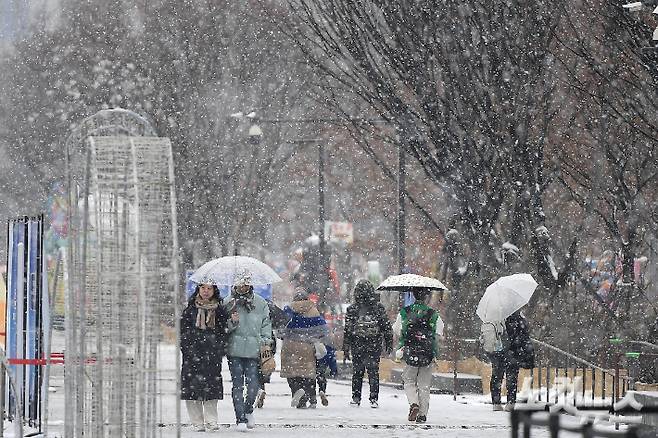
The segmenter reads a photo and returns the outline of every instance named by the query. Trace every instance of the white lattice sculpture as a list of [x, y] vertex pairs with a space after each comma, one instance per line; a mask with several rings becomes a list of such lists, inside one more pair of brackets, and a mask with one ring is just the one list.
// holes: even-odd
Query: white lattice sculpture
[[175, 398], [177, 431], [180, 436], [179, 375], [174, 373], [175, 387], [164, 388], [158, 359], [165, 327], [170, 327], [178, 345], [179, 304], [175, 197], [172, 154], [169, 139], [156, 137], [92, 136], [86, 139], [86, 151], [70, 156], [70, 171], [71, 238], [69, 245], [66, 305], [66, 437], [156, 437], [162, 411], [158, 410], [164, 396]]

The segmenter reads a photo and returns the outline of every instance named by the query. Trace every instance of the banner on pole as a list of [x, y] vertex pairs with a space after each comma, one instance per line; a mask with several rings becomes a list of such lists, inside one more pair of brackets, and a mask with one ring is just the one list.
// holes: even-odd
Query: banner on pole
[[350, 222], [343, 222], [325, 221], [325, 234], [327, 241], [332, 242], [341, 242], [347, 244], [352, 244], [354, 239], [353, 228], [353, 224]]
[[47, 315], [49, 311], [46, 270], [46, 265], [44, 257], [44, 224], [43, 215], [35, 218], [26, 217], [8, 221], [7, 278], [5, 318], [6, 324], [5, 349], [7, 357], [12, 364], [9, 370], [16, 382], [16, 393], [11, 392], [8, 385], [4, 393], [6, 414], [8, 418], [13, 419], [15, 410], [16, 397], [19, 397], [22, 418], [31, 426], [41, 429], [41, 405], [43, 378], [42, 367], [35, 363], [44, 355], [44, 320], [48, 321]]

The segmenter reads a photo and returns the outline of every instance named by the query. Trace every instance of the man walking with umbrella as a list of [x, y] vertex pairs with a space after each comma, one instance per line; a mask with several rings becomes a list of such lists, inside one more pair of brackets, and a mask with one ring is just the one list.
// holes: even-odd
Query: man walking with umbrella
[[415, 288], [411, 290], [416, 301], [401, 310], [393, 327], [394, 332], [399, 336], [399, 348], [396, 353], [396, 359], [405, 361], [405, 367], [403, 373], [404, 388], [410, 407], [407, 420], [418, 423], [426, 423], [429, 407], [432, 372], [434, 359], [438, 356], [438, 338], [443, 335], [443, 323], [438, 313], [428, 305], [431, 295], [431, 289]]
[[378, 286], [377, 290], [403, 292], [412, 291], [415, 302], [401, 310], [393, 326], [393, 332], [399, 338], [398, 349], [395, 355], [397, 361], [403, 359], [406, 363], [403, 373], [404, 388], [410, 406], [408, 420], [418, 423], [426, 423], [429, 406], [433, 363], [438, 354], [438, 340], [443, 334], [444, 325], [438, 313], [428, 305], [433, 291], [444, 291], [448, 289], [439, 281], [433, 278], [412, 274], [401, 274], [389, 277]]

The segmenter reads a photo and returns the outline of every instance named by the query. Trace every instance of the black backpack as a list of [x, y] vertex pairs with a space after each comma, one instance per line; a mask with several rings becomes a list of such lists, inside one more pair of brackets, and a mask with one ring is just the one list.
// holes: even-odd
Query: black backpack
[[359, 311], [355, 326], [354, 336], [358, 338], [374, 340], [380, 336], [380, 328], [377, 316], [372, 309], [364, 308], [366, 309], [360, 308]]
[[411, 311], [410, 306], [403, 309], [408, 316], [408, 320], [403, 353], [403, 359], [407, 365], [418, 367], [424, 367], [430, 365], [434, 358], [434, 344], [435, 332], [431, 324], [434, 314], [434, 310], [430, 309], [420, 314]]

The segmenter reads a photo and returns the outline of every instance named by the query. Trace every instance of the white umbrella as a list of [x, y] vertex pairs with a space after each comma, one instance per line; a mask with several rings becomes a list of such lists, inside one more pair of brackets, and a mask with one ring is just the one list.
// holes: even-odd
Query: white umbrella
[[244, 256], [227, 256], [209, 261], [196, 270], [190, 278], [191, 281], [201, 284], [232, 285], [238, 280], [248, 278], [251, 285], [263, 285], [270, 284], [282, 281], [282, 280], [271, 267], [256, 259]]
[[439, 280], [433, 278], [412, 274], [402, 274], [387, 277], [378, 287], [377, 290], [384, 290], [405, 291], [413, 289], [424, 289], [447, 290], [447, 287], [442, 284]]
[[528, 303], [538, 285], [531, 275], [523, 273], [502, 277], [497, 280], [487, 288], [478, 305], [476, 313], [484, 322], [500, 321], [504, 320], [513, 313]]

